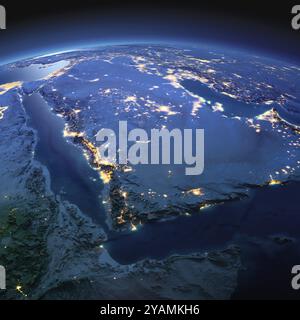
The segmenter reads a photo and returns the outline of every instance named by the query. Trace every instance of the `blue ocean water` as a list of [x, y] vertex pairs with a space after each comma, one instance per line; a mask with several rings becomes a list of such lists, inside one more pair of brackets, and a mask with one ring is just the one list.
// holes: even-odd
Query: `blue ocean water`
[[[223, 248], [232, 242], [241, 246], [242, 262], [245, 268], [240, 272], [238, 288], [234, 298], [297, 297], [297, 292], [291, 290], [290, 284], [291, 276], [290, 272], [291, 266], [300, 263], [299, 236], [300, 217], [298, 208], [299, 202], [297, 198], [300, 188], [300, 184], [296, 182], [291, 182], [285, 185], [272, 186], [253, 189], [248, 198], [238, 200], [215, 206], [187, 217], [183, 216], [163, 222], [153, 222], [139, 227], [136, 232], [125, 233], [110, 233], [109, 238], [105, 246], [113, 258], [124, 264], [128, 264], [144, 258], [154, 258], [161, 259], [173, 253], [188, 253], [198, 251], [207, 251], [213, 248]], [[105, 212], [101, 205], [100, 191], [102, 187], [97, 173], [89, 167], [80, 150], [66, 141], [62, 136], [63, 120], [52, 114], [49, 107], [38, 94], [25, 98], [24, 104], [30, 119], [30, 125], [37, 130], [39, 141], [36, 152], [36, 159], [48, 167], [51, 178], [51, 186], [55, 192], [76, 205], [96, 222], [105, 227]], [[10, 74], [8, 79], [5, 74], [1, 79], [5, 82], [19, 80], [27, 80], [28, 71], [32, 81], [32, 70], [24, 70], [24, 74]], [[295, 241], [282, 246], [270, 238], [274, 235], [293, 237]], [[228, 101], [231, 109], [224, 110], [232, 115], [238, 115], [239, 106]], [[197, 93], [213, 100], [215, 95], [210, 97], [211, 92], [207, 91], [205, 87], [197, 88]], [[261, 113], [263, 107], [257, 106], [246, 111], [251, 115], [255, 112]], [[43, 69], [37, 68], [35, 80], [39, 79], [44, 76]], [[195, 90], [193, 82], [183, 84], [191, 90]], [[272, 290], [275, 282], [278, 291]]]
[[[161, 259], [173, 253], [184, 254], [199, 251], [203, 252], [213, 249], [223, 248], [227, 245], [233, 243], [241, 246], [242, 262], [246, 269], [241, 271], [236, 298], [249, 298], [254, 296], [259, 298], [258, 293], [261, 297], [280, 296], [284, 293], [289, 297], [295, 297], [296, 293], [290, 289], [290, 267], [300, 262], [299, 234], [300, 216], [298, 210], [298, 202], [297, 195], [300, 189], [300, 184], [296, 182], [291, 182], [285, 185], [263, 187], [252, 190], [249, 197], [215, 206], [197, 213], [191, 216], [182, 216], [163, 222], [153, 222], [139, 227], [137, 231], [126, 233], [110, 233], [105, 247], [113, 258], [123, 264], [129, 264], [144, 258], [152, 258]], [[26, 109], [31, 119], [30, 125], [37, 130], [39, 141], [36, 152], [36, 159], [48, 167], [51, 177], [53, 191], [59, 192], [63, 185], [65, 191], [64, 198], [76, 204], [81, 210], [105, 227], [105, 213], [101, 205], [99, 180], [92, 182], [91, 177], [98, 174], [88, 166], [79, 149], [65, 141], [62, 135], [63, 120], [50, 113], [50, 108], [40, 96], [36, 95], [25, 99]], [[280, 235], [293, 237], [295, 242], [285, 245], [276, 244], [270, 237], [274, 235]], [[280, 291], [274, 292], [271, 285], [275, 280]], [[270, 287], [263, 284], [269, 283]]]

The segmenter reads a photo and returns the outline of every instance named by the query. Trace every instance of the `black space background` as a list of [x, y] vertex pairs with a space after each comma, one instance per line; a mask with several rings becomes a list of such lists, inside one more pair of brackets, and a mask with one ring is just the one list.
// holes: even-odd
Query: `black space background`
[[[58, 47], [65, 42], [71, 42], [86, 37], [88, 30], [87, 24], [95, 18], [104, 26], [106, 38], [115, 38], [126, 31], [130, 36], [152, 36], [152, 39], [162, 34], [166, 39], [170, 35], [183, 38], [187, 37], [201, 41], [203, 38], [211, 40], [216, 43], [237, 44], [242, 47], [253, 47], [268, 52], [268, 56], [284, 56], [294, 61], [300, 61], [300, 30], [296, 31], [291, 28], [291, 8], [300, 0], [288, 1], [283, 0], [279, 1], [249, 0], [238, 1], [228, 0], [191, 0], [177, 1], [162, 0], [158, 1], [108, 0], [59, 1], [55, 0], [41, 1], [26, 0], [20, 1], [8, 0], [10, 1], [0, 0], [0, 4], [5, 5], [7, 12], [7, 30], [0, 30], [0, 58], [7, 58], [15, 52], [23, 50], [29, 52], [30, 49], [46, 47], [47, 43], [55, 42], [55, 37]], [[86, 28], [86, 34], [71, 30], [75, 24], [79, 27]], [[202, 26], [207, 26], [205, 34]]]
[[5, 6], [10, 13], [9, 20], [11, 25], [15, 25], [19, 22], [26, 20], [32, 20], [38, 18], [56, 14], [68, 14], [76, 12], [94, 11], [96, 10], [104, 12], [107, 14], [118, 11], [125, 13], [137, 13], [151, 11], [151, 10], [175, 12], [182, 14], [198, 14], [200, 18], [201, 15], [210, 12], [226, 15], [231, 15], [249, 18], [263, 22], [267, 24], [280, 26], [287, 30], [290, 25], [291, 16], [290, 12], [293, 5], [300, 4], [297, 0], [292, 1], [284, 0], [279, 1], [251, 0], [236, 1], [230, 0], [190, 0], [178, 1], [162, 0], [158, 1], [114, 0], [93, 0], [71, 1], [56, 0], [40, 1], [26, 0], [20, 1], [8, 0], [10, 1], [1, 0], [0, 3]]

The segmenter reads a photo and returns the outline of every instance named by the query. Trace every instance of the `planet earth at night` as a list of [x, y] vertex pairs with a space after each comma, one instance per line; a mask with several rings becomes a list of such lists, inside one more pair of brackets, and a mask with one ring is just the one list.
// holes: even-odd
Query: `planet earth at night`
[[[298, 204], [300, 163], [300, 65], [213, 46], [190, 47], [179, 45], [134, 44], [110, 46], [45, 55], [0, 66], [0, 263], [7, 269], [7, 290], [1, 293], [2, 299], [108, 299], [221, 299], [293, 295], [290, 286], [290, 268], [300, 262], [299, 235], [300, 220]], [[97, 133], [102, 127], [117, 130], [120, 121], [127, 121], [129, 128], [152, 129], [205, 129], [205, 166], [202, 175], [185, 175], [185, 164], [155, 165], [119, 165], [102, 161], [98, 151]], [[274, 278], [279, 289], [275, 292], [267, 283], [274, 284]]]

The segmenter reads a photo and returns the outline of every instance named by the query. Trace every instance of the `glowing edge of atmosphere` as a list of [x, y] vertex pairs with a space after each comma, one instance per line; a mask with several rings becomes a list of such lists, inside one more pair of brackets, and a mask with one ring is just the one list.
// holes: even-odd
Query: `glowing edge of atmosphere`
[[[24, 60], [31, 59], [36, 59], [40, 58], [53, 56], [58, 54], [62, 54], [77, 51], [96, 50], [102, 47], [108, 46], [121, 45], [133, 45], [137, 44], [140, 45], [144, 44], [153, 45], [157, 44], [172, 45], [190, 46], [190, 48], [197, 47], [201, 44], [198, 41], [197, 45], [195, 42], [165, 39], [157, 40], [159, 39], [136, 40], [129, 40], [122, 40], [100, 41], [94, 41], [83, 43], [78, 43], [74, 45], [66, 47], [57, 51], [55, 51], [59, 49], [55, 48], [42, 50], [42, 49], [37, 51], [18, 56], [14, 56], [13, 58], [5, 60], [0, 62], [0, 66], [2, 66]], [[205, 41], [204, 45], [208, 46], [209, 42]]]

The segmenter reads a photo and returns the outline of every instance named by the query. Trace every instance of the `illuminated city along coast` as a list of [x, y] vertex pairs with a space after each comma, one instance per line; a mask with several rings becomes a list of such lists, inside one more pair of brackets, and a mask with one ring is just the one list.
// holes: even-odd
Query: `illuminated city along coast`
[[[298, 186], [297, 181], [299, 166], [299, 132], [297, 126], [297, 117], [291, 121], [297, 97], [290, 85], [289, 77], [296, 79], [297, 67], [278, 63], [262, 61], [255, 57], [245, 59], [254, 67], [269, 75], [269, 83], [258, 78], [251, 81], [227, 54], [197, 53], [201, 58], [193, 58], [194, 52], [187, 50], [151, 47], [112, 48], [99, 52], [69, 53], [61, 56], [45, 57], [34, 62], [47, 65], [68, 59], [72, 62], [59, 70], [30, 82], [20, 78], [12, 79], [2, 87], [1, 104], [1, 123], [6, 124], [12, 113], [18, 111], [18, 96], [25, 105], [27, 98], [37, 99], [35, 112], [41, 112], [41, 106], [54, 117], [49, 119], [49, 113], [42, 119], [50, 125], [44, 126], [32, 117], [28, 124], [35, 128], [40, 142], [32, 153], [33, 162], [40, 162], [48, 168], [57, 203], [65, 199], [77, 205], [86, 216], [90, 216], [101, 226], [109, 225], [108, 240], [102, 240], [92, 249], [100, 255], [107, 250], [116, 261], [127, 264], [149, 257], [163, 259], [171, 254], [178, 253], [183, 255], [199, 251], [212, 260], [216, 259], [210, 252], [233, 243], [241, 247], [243, 263], [250, 266], [243, 279], [251, 279], [251, 274], [260, 277], [251, 267], [251, 246], [259, 247], [260, 261], [265, 267], [268, 262], [264, 248], [271, 253], [280, 247], [283, 252], [296, 244], [298, 215], [293, 211]], [[207, 132], [207, 167], [201, 179], [185, 178], [183, 167], [171, 166], [146, 169], [140, 166], [110, 166], [99, 158], [95, 136], [100, 127], [115, 129], [119, 119], [131, 121], [133, 127], [178, 128], [205, 128]], [[18, 294], [29, 294], [26, 278], [14, 286]], [[29, 187], [40, 185], [38, 178], [42, 176], [42, 171], [34, 171], [34, 180], [29, 183]], [[3, 201], [11, 200], [14, 190], [9, 190], [9, 182], [3, 196]], [[20, 62], [10, 67], [18, 69], [31, 63]], [[236, 263], [231, 284], [234, 288], [238, 263]], [[20, 131], [25, 139], [29, 139], [30, 135], [24, 128]], [[269, 280], [276, 279], [276, 271], [268, 275]], [[284, 270], [287, 259], [276, 269]], [[118, 283], [119, 275], [112, 276], [112, 280]], [[84, 230], [86, 224], [80, 221], [80, 230]], [[16, 81], [24, 81], [19, 85], [8, 85]], [[73, 214], [65, 214], [63, 219], [71, 218]], [[289, 103], [289, 111], [283, 110]], [[243, 61], [243, 56], [238, 56], [239, 61]], [[48, 200], [41, 197], [46, 205]], [[279, 82], [285, 77], [287, 82]]]

